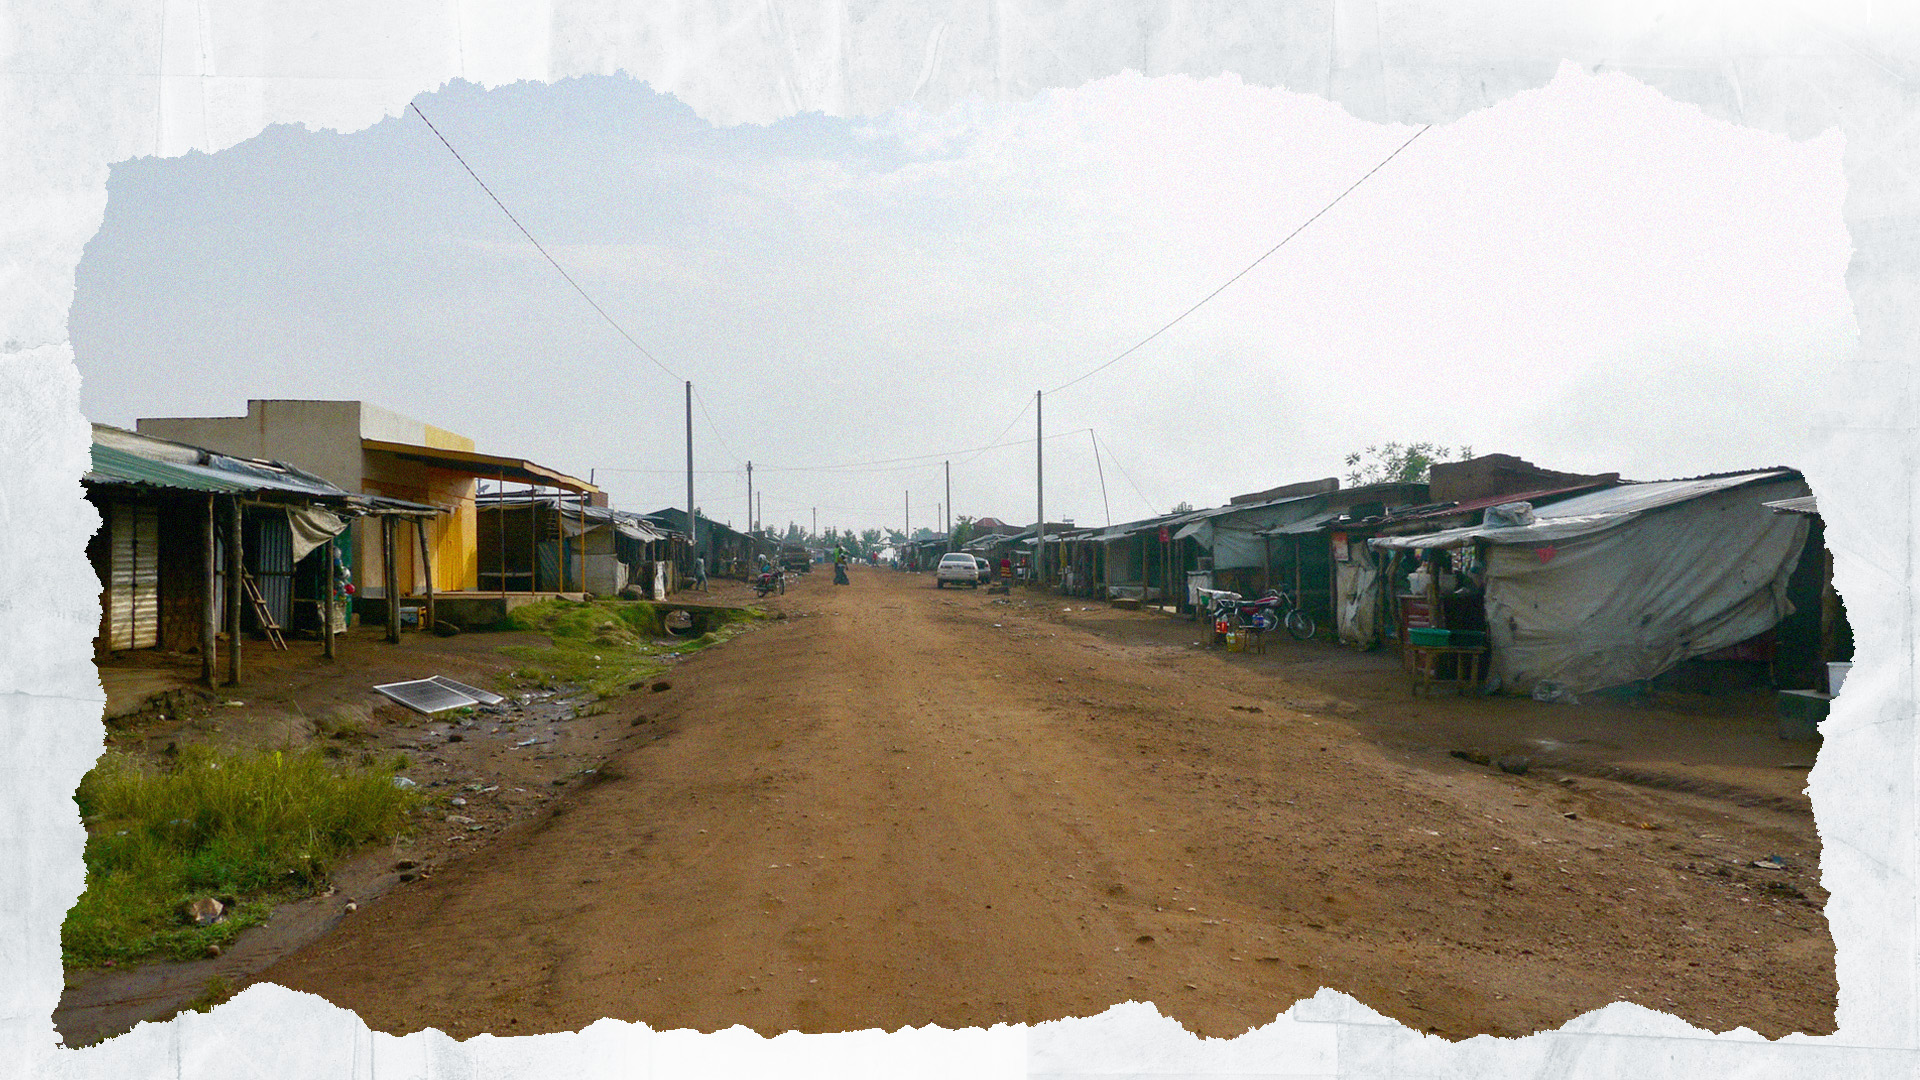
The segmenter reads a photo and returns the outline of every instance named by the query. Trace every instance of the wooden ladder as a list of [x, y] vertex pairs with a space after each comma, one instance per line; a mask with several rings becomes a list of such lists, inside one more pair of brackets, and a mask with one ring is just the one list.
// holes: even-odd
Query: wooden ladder
[[286, 650], [287, 646], [281, 633], [281, 629], [273, 618], [251, 574], [242, 569], [241, 578], [244, 591], [260, 625], [276, 650]]

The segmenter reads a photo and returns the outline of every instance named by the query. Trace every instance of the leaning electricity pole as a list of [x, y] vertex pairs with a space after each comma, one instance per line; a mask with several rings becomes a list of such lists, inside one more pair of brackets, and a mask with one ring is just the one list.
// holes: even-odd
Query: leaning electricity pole
[[689, 546], [687, 556], [687, 568], [690, 572], [697, 550], [697, 521], [694, 498], [693, 437], [692, 410], [692, 383], [688, 379], [685, 384], [686, 418], [687, 492], [687, 510]]
[[1034, 565], [1034, 581], [1041, 582], [1046, 540], [1046, 526], [1044, 510], [1043, 432], [1041, 415], [1042, 393], [1036, 390], [1036, 495], [1038, 516], [1036, 550]]

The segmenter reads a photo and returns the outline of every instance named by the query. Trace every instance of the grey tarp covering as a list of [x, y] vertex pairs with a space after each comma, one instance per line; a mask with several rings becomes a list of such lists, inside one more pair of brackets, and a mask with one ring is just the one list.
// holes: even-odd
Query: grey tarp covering
[[[1784, 593], [1809, 531], [1805, 517], [1775, 514], [1762, 503], [1807, 493], [1805, 482], [1788, 472], [1634, 487], [1668, 489], [1634, 493], [1613, 489], [1545, 508], [1534, 527], [1479, 530], [1487, 545], [1486, 604], [1493, 655], [1492, 672], [1507, 690], [1524, 693], [1548, 680], [1576, 693], [1654, 677], [1683, 660], [1729, 646], [1770, 629], [1792, 610]], [[1610, 525], [1591, 527], [1596, 518], [1610, 519]]]
[[1336, 630], [1341, 641], [1358, 645], [1371, 645], [1375, 639], [1382, 569], [1378, 559], [1364, 543], [1349, 542], [1350, 557], [1334, 564]]
[[292, 561], [297, 564], [310, 553], [340, 535], [347, 527], [346, 520], [334, 514], [316, 507], [289, 507], [288, 513], [292, 542]]
[[1324, 496], [1316, 494], [1292, 497], [1267, 503], [1247, 505], [1232, 505], [1198, 513], [1174, 534], [1174, 540], [1190, 537], [1210, 551], [1215, 570], [1265, 566], [1267, 554], [1261, 531], [1296, 521], [1306, 516], [1310, 510], [1324, 503]]

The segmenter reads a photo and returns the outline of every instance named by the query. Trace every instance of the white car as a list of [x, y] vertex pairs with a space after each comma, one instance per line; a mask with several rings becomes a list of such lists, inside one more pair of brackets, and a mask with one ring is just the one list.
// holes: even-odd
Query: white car
[[978, 567], [973, 555], [962, 553], [950, 553], [943, 556], [936, 568], [936, 588], [942, 588], [949, 583], [965, 583], [977, 589], [979, 584]]

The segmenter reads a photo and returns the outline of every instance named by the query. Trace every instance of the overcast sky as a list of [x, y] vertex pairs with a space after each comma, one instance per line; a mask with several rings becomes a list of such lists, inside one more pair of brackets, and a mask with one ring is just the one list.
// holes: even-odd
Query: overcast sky
[[[558, 275], [412, 112], [350, 136], [280, 127], [221, 153], [115, 166], [105, 224], [81, 261], [71, 328], [89, 418], [129, 427], [137, 416], [243, 414], [247, 398], [361, 398], [474, 438], [479, 448], [594, 477], [628, 510], [684, 503], [683, 377], [695, 382], [696, 501], [713, 517], [745, 524], [747, 459], [770, 525], [900, 526], [909, 491], [915, 526], [932, 524], [949, 457], [956, 513], [1034, 519], [1033, 397], [1112, 360], [1233, 277], [1406, 142], [1418, 129], [1360, 123], [1324, 100], [1217, 79], [1117, 77], [1021, 103], [718, 129], [641, 83], [605, 77], [489, 90], [458, 83], [417, 103], [535, 238], [671, 375], [624, 340]], [[1125, 358], [1045, 399], [1048, 517], [1096, 525], [1344, 471], [1344, 454], [1380, 442], [1422, 440], [1516, 454], [1545, 467], [1654, 479], [1800, 461], [1809, 391], [1853, 344], [1839, 134], [1799, 143], [1714, 120], [1617, 74], [1594, 79], [1567, 67], [1553, 84], [1427, 132], [1298, 236], [1187, 318]]]

